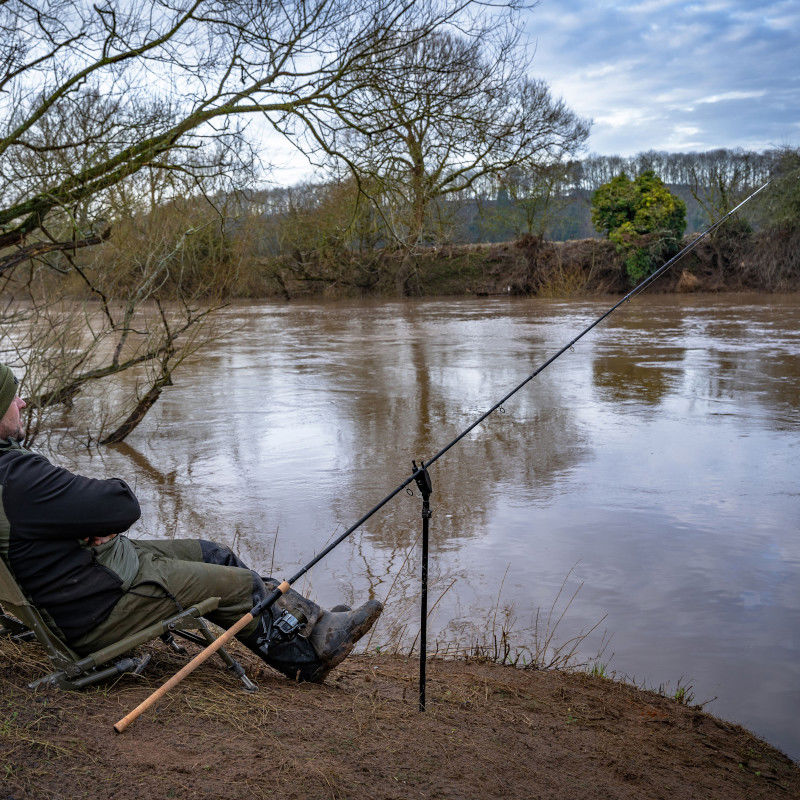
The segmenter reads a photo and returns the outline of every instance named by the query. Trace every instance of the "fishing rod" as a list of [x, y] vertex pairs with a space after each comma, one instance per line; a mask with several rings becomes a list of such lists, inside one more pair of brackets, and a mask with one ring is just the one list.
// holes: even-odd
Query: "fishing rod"
[[[453, 447], [519, 391], [621, 306], [643, 291], [747, 203], [772, 183], [770, 179], [696, 237], [676, 254], [643, 280], [532, 372], [427, 461], [412, 462], [412, 474], [355, 522], [289, 579], [282, 582], [237, 622], [197, 655], [131, 712], [114, 725], [115, 732], [121, 733], [142, 713], [154, 705], [169, 691], [274, 604], [297, 581], [397, 495], [415, 481], [423, 497], [423, 548], [427, 551], [427, 523], [430, 512], [428, 501], [431, 485], [428, 469]], [[424, 667], [421, 667], [420, 710], [424, 710]], [[423, 588], [425, 588], [426, 565], [423, 559]], [[421, 666], [424, 660], [424, 645], [421, 645]], [[423, 608], [423, 628], [426, 616]]]

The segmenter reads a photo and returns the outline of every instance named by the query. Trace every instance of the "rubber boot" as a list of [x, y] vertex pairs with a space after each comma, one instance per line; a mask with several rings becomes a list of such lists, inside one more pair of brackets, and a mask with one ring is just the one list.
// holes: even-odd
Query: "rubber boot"
[[321, 664], [311, 681], [322, 682], [327, 674], [348, 656], [359, 639], [368, 632], [383, 610], [382, 604], [376, 600], [370, 600], [353, 611], [326, 611], [320, 616], [310, 634], [308, 640], [315, 651]]
[[276, 640], [271, 622], [264, 618], [271, 614], [271, 620], [276, 619], [281, 613], [275, 604], [260, 617], [258, 629], [248, 637], [239, 640], [269, 665], [294, 681], [312, 681], [323, 665], [312, 645], [306, 637], [297, 634], [288, 639]]
[[[276, 601], [277, 605], [293, 614], [300, 610], [306, 620], [305, 625], [301, 635], [308, 636], [319, 618], [324, 611], [319, 605], [290, 588], [285, 594]], [[279, 582], [275, 578], [261, 576], [266, 588], [271, 592], [277, 587]], [[329, 610], [333, 612], [351, 612], [351, 606], [344, 604], [338, 604]]]
[[324, 666], [306, 637], [298, 635], [286, 641], [270, 644], [264, 637], [252, 637], [242, 641], [247, 647], [269, 665], [290, 679], [299, 682], [315, 680], [317, 675]]
[[[353, 611], [322, 611], [308, 638], [298, 634], [287, 640], [270, 643], [271, 626], [261, 618], [259, 628], [254, 634], [240, 641], [265, 662], [292, 680], [322, 683], [329, 672], [348, 656], [356, 643], [372, 626], [384, 608], [378, 601], [371, 600]], [[280, 612], [273, 606], [267, 613], [273, 613], [275, 618]]]

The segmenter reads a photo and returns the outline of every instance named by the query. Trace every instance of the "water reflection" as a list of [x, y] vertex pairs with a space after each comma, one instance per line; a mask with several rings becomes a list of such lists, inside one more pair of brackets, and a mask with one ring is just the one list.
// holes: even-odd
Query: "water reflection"
[[[522, 629], [538, 606], [548, 608], [569, 569], [585, 584], [565, 621], [565, 637], [607, 614], [616, 669], [657, 685], [684, 676], [694, 681], [697, 699], [720, 696], [711, 710], [748, 725], [795, 756], [800, 755], [800, 738], [794, 721], [800, 711], [800, 562], [797, 454], [800, 450], [800, 310], [795, 298], [718, 299], [642, 297], [587, 337], [442, 459], [433, 469], [432, 599], [444, 593], [431, 619], [432, 633], [483, 624], [503, 582], [502, 603], [512, 603]], [[145, 510], [136, 535], [214, 537], [238, 548], [255, 566], [289, 575], [401, 481], [411, 470], [411, 459], [428, 458], [606, 307], [603, 302], [502, 301], [448, 301], [285, 306], [256, 304], [227, 308], [216, 347], [186, 367], [127, 445], [99, 452], [61, 452], [77, 468], [93, 475], [119, 474], [134, 485]], [[402, 493], [314, 571], [304, 588], [325, 603], [392, 592], [390, 607], [375, 642], [402, 630], [414, 638], [420, 501]]]
[[[414, 330], [404, 329], [402, 343], [394, 347], [389, 358], [385, 352], [372, 352], [350, 369], [351, 391], [346, 393], [335, 416], [340, 427], [348, 426], [347, 438], [358, 443], [359, 464], [344, 474], [343, 496], [357, 494], [364, 470], [379, 478], [375, 483], [376, 498], [390, 487], [383, 476], [392, 475], [398, 483], [411, 471], [411, 459], [426, 459], [469, 424], [503, 385], [511, 385], [511, 370], [499, 369], [491, 382], [480, 368], [484, 355], [467, 345], [457, 362], [448, 351], [459, 341], [444, 330], [436, 337], [427, 337], [424, 320]], [[454, 547], [461, 540], [483, 535], [488, 523], [487, 512], [500, 484], [531, 487], [533, 494], [541, 498], [580, 457], [583, 440], [554, 385], [544, 385], [537, 393], [523, 399], [512, 415], [499, 415], [488, 427], [476, 430], [459, 445], [459, 452], [437, 464], [435, 476], [435, 504], [448, 512], [438, 520], [434, 548]], [[390, 516], [369, 526], [366, 534], [379, 543], [390, 547], [407, 546], [417, 534], [416, 528], [398, 527]], [[504, 346], [498, 338], [494, 346]]]
[[661, 402], [667, 392], [672, 390], [683, 374], [683, 366], [684, 348], [672, 347], [661, 348], [650, 354], [649, 360], [644, 360], [634, 344], [629, 352], [609, 352], [596, 354], [593, 363], [593, 382], [600, 401], [624, 403], [628, 401], [635, 401], [655, 406]]

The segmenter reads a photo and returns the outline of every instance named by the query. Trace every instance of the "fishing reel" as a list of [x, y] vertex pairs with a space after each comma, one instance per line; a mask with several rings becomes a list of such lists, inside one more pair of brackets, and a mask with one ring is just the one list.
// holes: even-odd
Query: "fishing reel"
[[294, 614], [283, 608], [280, 613], [276, 618], [272, 620], [270, 634], [270, 644], [272, 645], [287, 641], [294, 638], [307, 625], [307, 620], [304, 614], [298, 610]]

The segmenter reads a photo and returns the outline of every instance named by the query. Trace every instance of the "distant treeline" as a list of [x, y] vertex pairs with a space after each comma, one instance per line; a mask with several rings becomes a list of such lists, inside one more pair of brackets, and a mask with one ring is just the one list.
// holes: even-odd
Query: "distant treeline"
[[[526, 173], [518, 167], [497, 179], [476, 181], [470, 190], [430, 202], [421, 238], [411, 246], [406, 238], [406, 209], [393, 198], [382, 197], [379, 183], [350, 178], [256, 191], [219, 194], [209, 200], [190, 196], [163, 202], [156, 212], [116, 226], [114, 237], [99, 246], [94, 258], [110, 267], [116, 284], [135, 285], [143, 268], [135, 256], [147, 242], [164, 242], [162, 290], [188, 292], [226, 297], [377, 296], [511, 292], [562, 295], [620, 291], [627, 286], [622, 257], [593, 229], [590, 217], [592, 193], [622, 171], [631, 178], [651, 169], [687, 204], [687, 237], [707, 227], [772, 177], [772, 185], [723, 228], [690, 267], [701, 275], [699, 287], [716, 290], [740, 288], [782, 291], [800, 288], [800, 238], [800, 151], [783, 149], [760, 152], [724, 149], [700, 153], [645, 152], [633, 157], [595, 156]], [[73, 276], [72, 289], [81, 292], [81, 283]]]
[[[776, 178], [775, 185], [745, 208], [725, 231], [727, 238], [759, 236], [762, 243], [800, 225], [800, 192], [793, 181], [779, 178], [800, 166], [800, 153], [792, 150], [747, 151], [722, 149], [698, 153], [671, 153], [651, 151], [630, 157], [595, 156], [528, 172], [515, 168], [498, 179], [477, 181], [470, 190], [431, 202], [422, 238], [411, 248], [403, 246], [404, 209], [381, 198], [379, 184], [360, 183], [352, 178], [296, 185], [225, 198], [229, 220], [226, 234], [236, 244], [238, 267], [231, 276], [230, 292], [243, 296], [369, 293], [417, 294], [470, 291], [486, 282], [475, 270], [478, 244], [600, 239], [589, 218], [593, 191], [623, 171], [631, 177], [652, 169], [687, 205], [687, 236], [706, 228], [770, 178]], [[572, 276], [566, 282], [549, 273], [554, 284], [548, 290], [541, 275], [531, 283], [510, 280], [512, 291], [593, 291], [592, 282]], [[774, 265], [760, 287], [771, 290], [787, 287], [787, 273]], [[431, 253], [450, 253], [448, 264], [458, 269], [446, 277], [432, 264]], [[618, 260], [610, 248], [601, 248], [606, 271]], [[746, 284], [751, 288], [760, 288], [750, 264]], [[721, 289], [727, 281], [715, 278], [711, 284]], [[609, 290], [616, 282], [604, 279], [601, 285]]]
[[[558, 241], [599, 236], [591, 225], [590, 210], [592, 192], [623, 171], [631, 178], [651, 169], [687, 204], [687, 234], [703, 229], [728, 210], [751, 191], [766, 182], [786, 156], [786, 150], [748, 151], [740, 149], [721, 149], [704, 152], [672, 153], [653, 150], [628, 157], [595, 155], [527, 173], [517, 166], [498, 179], [477, 181], [472, 190], [435, 203], [426, 225], [425, 238], [428, 244], [511, 241], [527, 233]], [[317, 222], [326, 230], [333, 204], [353, 214], [354, 226], [343, 217], [336, 221], [352, 231], [354, 244], [367, 247], [388, 244], [391, 224], [402, 216], [401, 209], [380, 208], [380, 199], [371, 186], [366, 191], [384, 214], [362, 210], [365, 220], [345, 197], [348, 183], [331, 181], [276, 188], [250, 195], [248, 204], [261, 218], [272, 235], [268, 237], [271, 254], [283, 252], [293, 217], [319, 215]], [[749, 222], [757, 228], [764, 226], [763, 209], [752, 208], [744, 212]], [[380, 236], [381, 223], [385, 223], [387, 236]]]

